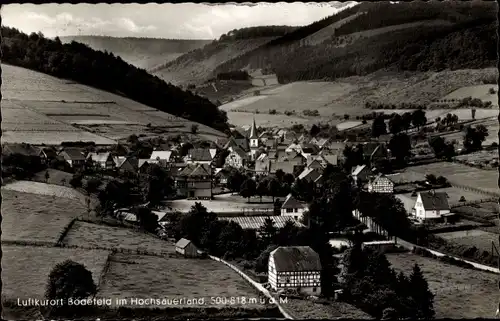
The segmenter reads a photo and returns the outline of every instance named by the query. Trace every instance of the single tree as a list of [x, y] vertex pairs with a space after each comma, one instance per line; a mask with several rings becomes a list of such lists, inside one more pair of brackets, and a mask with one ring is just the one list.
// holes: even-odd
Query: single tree
[[257, 183], [256, 194], [260, 197], [260, 201], [262, 204], [262, 198], [263, 196], [268, 194], [268, 183], [266, 180], [262, 179]]
[[198, 125], [196, 124], [192, 124], [191, 127], [190, 131], [192, 132], [190, 133], [194, 135], [198, 133]]
[[73, 175], [69, 182], [70, 185], [74, 188], [78, 188], [82, 187], [82, 180], [83, 178], [81, 174], [77, 173]]
[[411, 289], [411, 295], [416, 305], [417, 311], [417, 315], [414, 317], [428, 319], [433, 319], [435, 314], [433, 303], [434, 301], [434, 297], [433, 293], [429, 289], [429, 287], [418, 264], [415, 264], [409, 279], [409, 285]]
[[273, 178], [269, 180], [268, 187], [269, 195], [272, 196], [273, 202], [274, 203], [276, 195], [277, 196], [278, 196], [280, 189], [281, 186], [279, 182], [276, 178]]
[[402, 127], [406, 132], [411, 127], [412, 121], [413, 118], [411, 113], [409, 112], [404, 112], [402, 116]]
[[258, 257], [255, 261], [255, 268], [256, 272], [260, 273], [267, 272], [268, 270], [270, 253], [275, 250], [278, 246], [278, 245], [271, 244], [267, 246], [267, 247]]
[[235, 192], [239, 192], [242, 185], [246, 178], [245, 177], [242, 173], [236, 170], [232, 170], [234, 171], [231, 171], [227, 179], [227, 185], [230, 190], [234, 193]]
[[427, 182], [429, 182], [431, 184], [435, 184], [437, 183], [437, 179], [435, 175], [433, 174], [427, 174], [425, 177]]
[[50, 175], [48, 171], [46, 171], [45, 174], [44, 178], [45, 176], [45, 182], [47, 183], [50, 177]]
[[407, 134], [403, 133], [398, 133], [400, 134], [393, 135], [390, 140], [389, 144], [389, 148], [392, 154], [396, 159], [399, 163], [403, 163], [406, 159], [406, 158], [411, 156], [411, 141]]
[[79, 263], [69, 260], [57, 264], [50, 273], [46, 290], [45, 297], [50, 300], [61, 300], [67, 304], [68, 299], [83, 299], [96, 294], [97, 288], [92, 277], [92, 273], [83, 265]]
[[88, 195], [90, 195], [97, 192], [99, 188], [102, 184], [102, 181], [98, 179], [94, 178], [92, 178], [88, 180], [85, 186], [85, 189]]
[[273, 220], [269, 217], [268, 217], [264, 220], [264, 224], [261, 227], [259, 231], [261, 233], [259, 233], [264, 244], [269, 245], [275, 243], [276, 238], [278, 230], [277, 229]]
[[383, 135], [387, 134], [387, 126], [384, 119], [382, 115], [378, 115], [374, 120], [372, 124], [372, 137], [377, 138]]
[[248, 198], [248, 202], [250, 202], [250, 198], [256, 194], [256, 184], [254, 180], [250, 178], [247, 178], [242, 184], [240, 188], [239, 194], [243, 197], [246, 198]]
[[403, 120], [401, 115], [396, 113], [395, 113], [389, 121], [389, 129], [392, 134], [396, 134], [400, 132], [403, 128]]
[[311, 128], [309, 134], [313, 137], [317, 136], [321, 130], [319, 126], [315, 124], [313, 124]]
[[412, 123], [419, 131], [420, 129], [420, 127], [425, 125], [427, 122], [425, 111], [421, 109], [417, 109], [419, 110], [415, 110], [412, 114]]
[[136, 210], [136, 214], [139, 225], [145, 230], [149, 232], [154, 233], [158, 227], [158, 216], [152, 213], [152, 211], [148, 208], [144, 207], [140, 207]]

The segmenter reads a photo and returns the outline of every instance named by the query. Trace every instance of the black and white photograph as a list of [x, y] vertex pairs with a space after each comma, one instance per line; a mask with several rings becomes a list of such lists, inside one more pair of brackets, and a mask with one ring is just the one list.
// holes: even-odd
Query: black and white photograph
[[1, 320], [274, 320], [334, 319], [409, 320], [500, 318], [500, 225], [498, 40], [497, 1], [446, 1], [181, 3], [89, 3], [1, 4], [1, 301]]

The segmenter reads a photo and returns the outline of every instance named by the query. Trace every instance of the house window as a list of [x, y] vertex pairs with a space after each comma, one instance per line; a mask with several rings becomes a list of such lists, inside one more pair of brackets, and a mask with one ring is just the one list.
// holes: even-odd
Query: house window
[[286, 283], [290, 283], [290, 279], [288, 276], [285, 281]]
[[294, 208], [294, 212], [297, 213], [298, 211], [297, 207], [295, 210]]
[[293, 211], [293, 209], [287, 208], [286, 211], [288, 213], [292, 213]]
[[313, 292], [316, 292], [317, 288], [316, 290], [316, 287], [313, 287]]

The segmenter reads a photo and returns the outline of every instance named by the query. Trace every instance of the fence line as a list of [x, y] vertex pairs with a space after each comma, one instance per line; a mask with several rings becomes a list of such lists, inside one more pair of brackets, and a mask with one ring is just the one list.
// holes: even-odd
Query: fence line
[[[472, 265], [477, 269], [484, 271], [500, 274], [500, 270], [498, 268], [494, 268], [486, 265], [470, 261], [457, 257], [446, 254], [421, 246], [411, 243], [400, 238], [394, 237], [395, 241], [397, 238], [397, 243], [407, 249], [411, 251], [415, 248], [419, 248], [424, 249], [439, 257], [443, 257], [445, 256], [450, 257], [456, 260], [465, 262]], [[368, 222], [372, 222], [376, 226], [384, 233], [386, 233], [381, 235], [387, 235], [387, 231], [384, 230], [369, 217], [360, 217], [364, 218]], [[360, 214], [359, 215], [359, 211], [353, 211], [353, 215], [357, 218]], [[374, 232], [380, 233], [375, 229]], [[354, 213], [358, 212], [358, 214]]]
[[452, 187], [458, 188], [469, 191], [475, 192], [480, 194], [487, 195], [494, 197], [499, 197], [500, 195], [500, 193], [491, 192], [483, 190], [473, 187], [470, 186], [453, 183], [450, 183]]
[[260, 292], [263, 294], [273, 302], [278, 308], [285, 318], [292, 320], [294, 320], [294, 318], [287, 312], [284, 309], [279, 303], [262, 284], [256, 282], [238, 268], [222, 259], [214, 256], [208, 255], [211, 259], [222, 263], [229, 267], [236, 272], [245, 279], [252, 285]]

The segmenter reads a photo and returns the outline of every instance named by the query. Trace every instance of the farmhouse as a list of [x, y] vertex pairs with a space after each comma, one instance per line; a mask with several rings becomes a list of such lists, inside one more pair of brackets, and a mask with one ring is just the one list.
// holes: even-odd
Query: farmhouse
[[230, 152], [227, 157], [225, 163], [226, 166], [228, 166], [236, 168], [242, 168], [246, 165], [247, 159], [247, 155], [244, 151], [243, 149], [238, 146], [234, 146], [232, 147], [228, 147]]
[[215, 174], [214, 176], [216, 184], [216, 185], [223, 186], [227, 185], [227, 181], [230, 175], [230, 173], [227, 169], [221, 168], [219, 168], [215, 170]]
[[44, 147], [46, 148], [40, 148], [39, 156], [41, 159], [42, 163], [47, 163], [53, 160], [57, 159], [57, 153], [55, 149], [48, 147]]
[[276, 171], [281, 170], [286, 174], [294, 174], [296, 167], [301, 165], [295, 165], [295, 164], [288, 161], [275, 161], [270, 163], [270, 169], [269, 171], [272, 175], [276, 173]]
[[7, 156], [15, 154], [26, 156], [39, 156], [41, 151], [37, 148], [28, 144], [6, 144], [2, 145], [2, 155]]
[[216, 150], [217, 149], [199, 148], [194, 148], [190, 150], [189, 150], [187, 155], [184, 157], [184, 161], [188, 164], [207, 164], [207, 165], [211, 164], [215, 156]]
[[385, 144], [379, 143], [375, 143], [371, 142], [369, 143], [365, 143], [362, 145], [363, 151], [363, 156], [367, 162], [368, 161], [371, 165], [381, 160], [386, 159], [389, 157], [387, 148]]
[[321, 174], [320, 170], [313, 168], [307, 168], [299, 174], [298, 179], [303, 180], [310, 182], [315, 182], [321, 175]]
[[139, 159], [134, 156], [130, 156], [132, 157], [127, 157], [122, 161], [120, 161], [119, 166], [117, 163], [116, 168], [121, 172], [136, 173], [139, 169]]
[[394, 184], [389, 178], [382, 174], [379, 174], [378, 176], [372, 177], [368, 183], [368, 190], [369, 192], [380, 193], [393, 193], [394, 189]]
[[424, 192], [418, 193], [417, 199], [415, 203], [413, 214], [416, 218], [424, 220], [429, 219], [435, 219], [440, 218], [444, 215], [450, 214], [450, 206], [449, 206], [446, 193], [442, 192], [435, 192], [434, 190], [429, 192]]
[[300, 202], [290, 194], [286, 197], [286, 198], [281, 207], [281, 215], [284, 216], [292, 217], [297, 221], [302, 219], [303, 215], [303, 214], [307, 209], [305, 205]]
[[319, 255], [307, 246], [301, 246], [281, 247], [281, 246], [270, 253], [268, 268], [268, 275], [270, 287], [276, 291], [288, 289], [295, 289], [305, 294], [319, 296], [321, 293], [321, 265]]
[[355, 183], [357, 184], [361, 184], [367, 181], [372, 174], [372, 172], [368, 166], [364, 165], [357, 165], [352, 172], [352, 176]]
[[86, 159], [84, 155], [83, 150], [76, 148], [64, 148], [59, 154], [71, 167], [76, 168], [80, 168], [84, 166], [85, 164]]
[[139, 159], [137, 164], [138, 170], [141, 173], [145, 173], [147, 172], [149, 167], [153, 164], [160, 164], [160, 161], [156, 160], [148, 159]]
[[93, 164], [104, 169], [111, 169], [115, 167], [115, 162], [110, 152], [100, 153], [91, 152], [87, 155], [86, 159], [92, 161]]
[[211, 166], [204, 164], [189, 164], [179, 172], [178, 172], [175, 178], [175, 183], [178, 195], [183, 197], [201, 199], [212, 199], [212, 189]]
[[182, 238], [176, 243], [175, 247], [175, 251], [185, 257], [189, 257], [193, 258], [198, 256], [198, 250], [197, 248], [191, 241], [184, 238]]

